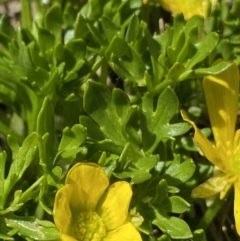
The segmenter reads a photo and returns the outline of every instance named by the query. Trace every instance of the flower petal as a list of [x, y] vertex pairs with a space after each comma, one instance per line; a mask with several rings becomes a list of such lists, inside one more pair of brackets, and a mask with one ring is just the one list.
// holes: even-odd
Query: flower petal
[[77, 190], [73, 193], [74, 199], [78, 199], [79, 207], [79, 211], [94, 210], [100, 198], [108, 186], [109, 182], [108, 178], [101, 167], [94, 163], [78, 163], [69, 170], [66, 180], [66, 184], [71, 184], [75, 183]]
[[205, 182], [196, 187], [192, 190], [191, 196], [194, 198], [209, 198], [221, 192], [225, 187], [228, 184], [224, 174], [216, 176], [215, 176], [209, 179]]
[[240, 180], [238, 179], [235, 184], [234, 187], [234, 213], [235, 223], [236, 229], [238, 234], [240, 235], [240, 204], [239, 206], [240, 202]]
[[73, 237], [69, 236], [65, 234], [61, 234], [61, 240], [64, 241], [79, 241]]
[[192, 125], [195, 131], [194, 138], [195, 143], [196, 143], [203, 153], [206, 158], [213, 164], [223, 171], [226, 169], [222, 163], [222, 159], [219, 155], [219, 153], [215, 146], [210, 142], [196, 126], [194, 122], [190, 120], [185, 111], [181, 110], [181, 114], [183, 119]]
[[123, 224], [126, 220], [128, 215], [128, 211], [132, 193], [131, 187], [129, 183], [124, 181], [119, 181], [110, 186], [106, 195], [106, 197], [103, 202], [99, 207], [98, 212], [99, 214], [102, 218], [104, 223], [107, 230], [112, 230], [117, 228]]
[[[166, 0], [160, 0], [161, 5], [164, 9], [173, 13], [173, 15], [175, 15], [182, 12], [184, 15], [185, 19], [188, 19], [194, 15], [198, 14], [199, 15], [205, 16], [207, 12], [207, 0], [181, 0], [183, 1], [175, 0], [170, 0], [172, 1]], [[211, 2], [213, 6], [215, 5], [217, 1], [215, 0], [211, 0]]]
[[[233, 143], [235, 130], [235, 126], [237, 118], [238, 104], [239, 80], [239, 71], [237, 65], [233, 63], [230, 67], [221, 73], [217, 75], [210, 75], [204, 78], [203, 83], [204, 92], [208, 110], [211, 124], [213, 131], [216, 146], [220, 145], [225, 148], [224, 152], [228, 152], [229, 148], [233, 147]], [[223, 148], [219, 149], [219, 151]]]
[[56, 193], [53, 211], [53, 215], [55, 223], [58, 228], [61, 232], [61, 233], [65, 233], [67, 232], [69, 227], [70, 227], [71, 219], [72, 217], [70, 207], [70, 201], [73, 191], [72, 186], [70, 185], [65, 185], [65, 186], [58, 190], [57, 195]]
[[108, 233], [106, 237], [105, 236], [104, 241], [142, 241], [141, 235], [140, 234], [137, 230], [133, 225], [132, 223], [128, 222], [127, 222], [119, 228], [113, 231], [109, 232]]

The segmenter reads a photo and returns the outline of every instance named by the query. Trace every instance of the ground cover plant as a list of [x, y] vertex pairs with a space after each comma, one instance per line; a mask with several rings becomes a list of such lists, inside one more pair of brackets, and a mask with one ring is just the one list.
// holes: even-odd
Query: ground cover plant
[[239, 91], [240, 41], [240, 0], [223, 1], [108, 0], [33, 0], [9, 1], [0, 1], [0, 225], [0, 240], [126, 241], [169, 241], [173, 240], [202, 241], [240, 241], [240, 170]]

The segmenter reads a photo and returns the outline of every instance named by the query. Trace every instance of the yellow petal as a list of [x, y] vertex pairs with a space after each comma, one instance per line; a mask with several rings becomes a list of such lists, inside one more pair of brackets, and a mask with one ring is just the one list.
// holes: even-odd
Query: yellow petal
[[78, 163], [69, 170], [66, 180], [66, 184], [76, 184], [76, 190], [73, 194], [74, 196], [73, 198], [78, 200], [80, 210], [78, 211], [94, 210], [100, 198], [108, 186], [109, 182], [108, 178], [100, 166], [94, 163]]
[[234, 213], [235, 223], [236, 229], [238, 234], [240, 235], [240, 204], [239, 206], [240, 202], [240, 183], [239, 179], [238, 179], [235, 184], [234, 187]]
[[65, 234], [61, 234], [61, 240], [64, 241], [79, 241], [73, 237], [69, 236]]
[[[191, 17], [196, 14], [200, 15], [205, 16], [207, 11], [208, 0], [164, 0], [160, 0], [160, 2], [162, 6], [164, 9], [173, 13], [173, 15], [175, 15], [179, 13], [183, 13], [186, 20], [187, 19]], [[216, 4], [217, 0], [211, 0], [211, 2], [213, 6]]]
[[240, 153], [240, 129], [239, 129], [235, 132], [234, 141], [234, 151], [235, 153], [233, 154]]
[[227, 184], [227, 180], [224, 178], [224, 174], [216, 176], [215, 176], [209, 179], [205, 182], [196, 187], [192, 190], [191, 196], [194, 198], [209, 198], [219, 193], [224, 189]]
[[109, 232], [108, 233], [106, 237], [105, 237], [103, 241], [142, 241], [141, 235], [140, 234], [133, 225], [132, 223], [128, 222], [127, 222], [119, 228], [113, 231]]
[[224, 176], [226, 177], [224, 177], [227, 181], [227, 183], [223, 189], [221, 190], [220, 195], [220, 199], [223, 199], [226, 195], [230, 189], [236, 181], [238, 179], [237, 176], [232, 175], [232, 173], [230, 173]]
[[190, 120], [185, 111], [181, 110], [181, 114], [183, 119], [192, 125], [195, 131], [194, 138], [195, 143], [196, 143], [201, 150], [205, 157], [213, 164], [223, 171], [226, 169], [222, 163], [222, 159], [219, 155], [219, 153], [215, 146], [210, 142], [196, 126], [195, 123]]
[[119, 181], [110, 186], [110, 187], [103, 202], [99, 207], [98, 212], [99, 214], [102, 218], [104, 223], [107, 230], [112, 230], [117, 228], [123, 224], [126, 220], [127, 219], [129, 206], [132, 194], [132, 192], [129, 182]]
[[229, 148], [233, 147], [233, 143], [235, 130], [235, 126], [237, 117], [238, 105], [239, 78], [239, 71], [237, 65], [233, 63], [230, 67], [221, 73], [217, 75], [212, 75], [205, 77], [203, 81], [203, 85], [208, 111], [216, 145], [218, 148], [219, 144], [221, 146], [220, 151], [224, 147], [224, 152], [228, 152]]
[[57, 195], [56, 193], [53, 211], [53, 215], [55, 223], [59, 230], [63, 233], [67, 233], [68, 229], [70, 226], [72, 216], [71, 213], [70, 205], [70, 201], [73, 191], [71, 185], [65, 185], [65, 186], [58, 190]]

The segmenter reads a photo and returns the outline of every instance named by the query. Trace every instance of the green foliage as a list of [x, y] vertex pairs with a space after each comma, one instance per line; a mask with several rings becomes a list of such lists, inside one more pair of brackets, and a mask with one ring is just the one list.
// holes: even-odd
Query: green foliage
[[[166, 15], [156, 2], [146, 5], [140, 0], [105, 0], [78, 1], [74, 0], [34, 1], [22, 0], [21, 20], [15, 26], [12, 19], [4, 15], [0, 16], [0, 240], [60, 240], [60, 233], [54, 223], [53, 216], [54, 198], [58, 189], [62, 187], [69, 168], [77, 162], [94, 162], [100, 164], [109, 177], [111, 183], [119, 179], [127, 181], [132, 185], [133, 193], [130, 212], [144, 241], [152, 240], [165, 241], [177, 240], [210, 241], [220, 240], [217, 235], [199, 228], [200, 219], [206, 209], [204, 202], [190, 198], [192, 189], [212, 174], [214, 168], [197, 154], [198, 148], [193, 142], [189, 124], [183, 121], [179, 114], [180, 107], [186, 109], [193, 120], [200, 125], [204, 134], [211, 138], [211, 134], [200, 82], [203, 76], [219, 74], [230, 66], [232, 60], [240, 65], [239, 52], [239, 37], [240, 23], [239, 18], [240, 0], [235, 0], [231, 9], [225, 1], [217, 5], [215, 11], [205, 18], [195, 15], [186, 21], [181, 13], [173, 17]], [[166, 21], [162, 29], [158, 28], [159, 17]], [[231, 238], [237, 241], [238, 235], [232, 231]], [[29, 10], [34, 4], [34, 14]], [[218, 58], [223, 60], [212, 65]], [[206, 223], [204, 229], [210, 226]]]

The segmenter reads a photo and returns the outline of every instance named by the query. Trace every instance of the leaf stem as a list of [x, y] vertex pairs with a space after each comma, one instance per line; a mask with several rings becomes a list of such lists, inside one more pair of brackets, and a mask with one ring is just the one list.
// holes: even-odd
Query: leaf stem
[[166, 79], [156, 86], [155, 87], [153, 93], [155, 95], [161, 93], [162, 90], [168, 86], [173, 84], [177, 82], [173, 81], [175, 80], [169, 79], [168, 78]]

